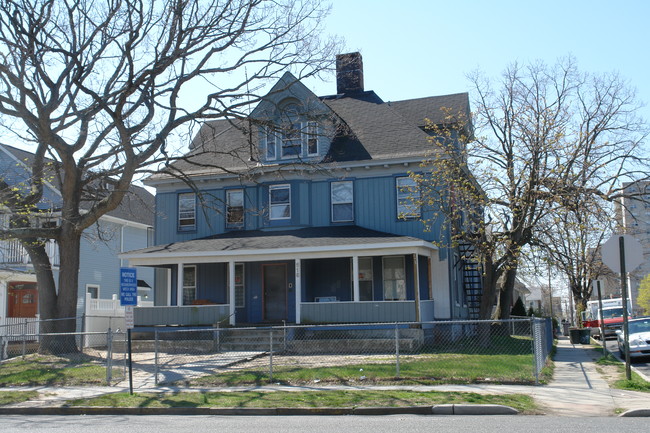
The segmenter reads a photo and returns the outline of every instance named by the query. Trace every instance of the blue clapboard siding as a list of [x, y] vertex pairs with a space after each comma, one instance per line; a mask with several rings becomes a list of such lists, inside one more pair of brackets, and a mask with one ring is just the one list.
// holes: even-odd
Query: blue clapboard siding
[[[354, 224], [371, 229], [434, 241], [440, 239], [442, 216], [434, 222], [431, 231], [425, 232], [423, 223], [418, 220], [400, 220], [397, 216], [396, 193], [396, 175], [388, 175], [373, 177], [355, 177], [352, 170], [345, 179], [354, 181], [354, 222], [331, 222], [331, 201], [330, 190], [331, 182], [338, 180], [334, 178], [322, 180], [295, 179], [279, 180], [247, 186], [245, 190], [246, 203], [245, 230], [252, 230], [269, 227], [276, 228]], [[156, 195], [157, 208], [156, 225], [156, 245], [199, 238], [233, 230], [225, 227], [225, 190], [238, 187], [232, 185], [221, 188], [206, 189], [204, 193], [204, 204], [197, 200], [197, 225], [195, 230], [178, 231], [178, 193], [191, 192], [185, 187], [173, 192], [161, 192]], [[268, 186], [274, 184], [291, 184], [291, 218], [286, 220], [269, 221], [268, 216]], [[426, 210], [422, 213], [424, 218], [430, 217], [432, 213]], [[406, 172], [398, 175], [406, 177]]]
[[339, 302], [301, 303], [301, 319], [302, 323], [365, 323], [388, 322], [411, 322], [416, 320], [415, 301], [391, 301], [387, 302]]
[[184, 306], [186, 307], [174, 306], [140, 307], [134, 308], [134, 326], [140, 326], [174, 325], [185, 326], [204, 326], [213, 325], [226, 320], [229, 314], [229, 305], [202, 305], [200, 306]]

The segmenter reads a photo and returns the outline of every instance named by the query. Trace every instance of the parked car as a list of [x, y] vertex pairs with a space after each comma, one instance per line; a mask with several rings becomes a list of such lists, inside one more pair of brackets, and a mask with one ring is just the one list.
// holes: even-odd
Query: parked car
[[[629, 342], [629, 349], [631, 358], [650, 356], [650, 317], [640, 318], [628, 320]], [[622, 330], [616, 331], [618, 347], [622, 357], [624, 356], [624, 334]]]

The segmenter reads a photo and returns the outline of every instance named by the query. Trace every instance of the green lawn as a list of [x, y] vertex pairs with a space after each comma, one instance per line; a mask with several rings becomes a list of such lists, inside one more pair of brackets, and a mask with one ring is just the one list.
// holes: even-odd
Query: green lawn
[[442, 392], [383, 391], [366, 390], [362, 391], [351, 391], [261, 392], [257, 391], [235, 392], [188, 392], [169, 394], [147, 393], [131, 395], [124, 393], [111, 394], [91, 399], [80, 399], [67, 402], [70, 406], [131, 407], [203, 407], [268, 408], [282, 407], [301, 408], [345, 407], [385, 407], [430, 406], [441, 404], [459, 404], [463, 403], [480, 404], [498, 404], [510, 406], [524, 412], [534, 412], [536, 407], [531, 397], [524, 395], [485, 395], [474, 393]]
[[34, 391], [0, 391], [0, 406], [23, 402], [32, 399], [36, 398], [38, 396], [38, 392]]
[[[476, 382], [533, 384], [532, 355], [497, 355], [445, 354], [425, 354], [423, 355], [403, 356], [400, 361], [400, 374], [397, 378], [394, 358], [380, 357], [368, 357], [366, 362], [348, 365], [313, 367], [275, 365], [273, 371], [272, 381], [285, 384], [326, 383], [390, 383], [394, 382], [428, 384], [453, 383], [478, 383]], [[188, 382], [189, 386], [212, 386], [261, 385], [270, 382], [269, 368], [266, 366], [262, 368], [228, 371], [195, 379]]]
[[89, 361], [72, 361], [68, 358], [42, 355], [29, 355], [22, 359], [18, 358], [2, 364], [0, 371], [0, 387], [11, 386], [33, 386], [42, 385], [59, 386], [90, 385], [100, 385], [106, 383], [106, 367], [94, 364]]

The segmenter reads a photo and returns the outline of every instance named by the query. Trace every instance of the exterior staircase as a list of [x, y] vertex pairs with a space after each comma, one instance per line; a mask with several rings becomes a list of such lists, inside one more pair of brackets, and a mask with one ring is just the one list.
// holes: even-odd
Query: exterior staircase
[[474, 249], [473, 245], [467, 244], [461, 244], [459, 247], [463, 278], [463, 285], [466, 302], [469, 310], [469, 319], [479, 319], [480, 304], [482, 293], [482, 283], [481, 274], [482, 272], [480, 264], [473, 258], [473, 254]]

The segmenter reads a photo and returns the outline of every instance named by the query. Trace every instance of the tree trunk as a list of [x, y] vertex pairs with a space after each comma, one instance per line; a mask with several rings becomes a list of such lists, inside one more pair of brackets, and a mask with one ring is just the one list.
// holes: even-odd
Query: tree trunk
[[70, 334], [76, 332], [76, 323], [78, 292], [78, 273], [80, 257], [80, 245], [81, 235], [73, 230], [68, 230], [59, 242], [60, 265], [59, 272], [58, 291], [56, 288], [50, 260], [46, 252], [44, 244], [35, 239], [29, 239], [22, 242], [29, 254], [35, 269], [39, 295], [39, 310], [41, 319], [46, 321], [41, 323], [40, 334], [67, 334], [65, 335], [46, 335], [41, 337], [39, 345], [39, 353], [56, 354], [74, 353], [78, 351], [75, 336]]
[[500, 291], [500, 297], [499, 301], [500, 309], [500, 313], [499, 318], [503, 320], [509, 320], [512, 307], [512, 299], [513, 295], [517, 272], [517, 267], [512, 265], [511, 265], [506, 272], [505, 275], [504, 283]]
[[[50, 334], [55, 333], [57, 324], [56, 319], [59, 317], [57, 305], [57, 293], [50, 260], [47, 254], [44, 244], [36, 239], [26, 239], [21, 242], [29, 255], [35, 271], [37, 279], [38, 295], [38, 306], [40, 318], [39, 334]], [[56, 348], [61, 346], [61, 342], [57, 341], [57, 338], [50, 335], [40, 336], [38, 352], [45, 354], [59, 353]]]

